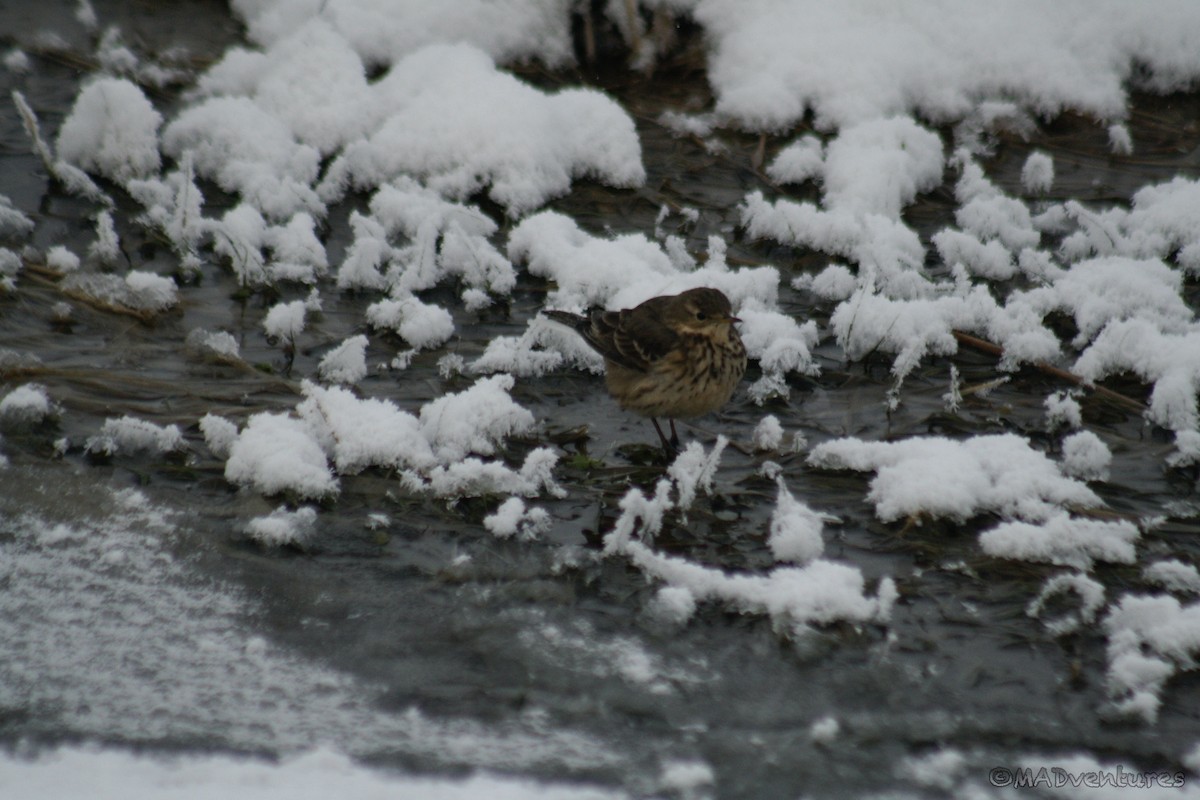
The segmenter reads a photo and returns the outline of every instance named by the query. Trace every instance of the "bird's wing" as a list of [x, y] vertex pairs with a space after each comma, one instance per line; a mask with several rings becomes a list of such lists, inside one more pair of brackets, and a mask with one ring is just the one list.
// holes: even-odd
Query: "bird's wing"
[[595, 312], [590, 317], [590, 329], [585, 335], [590, 344], [606, 358], [628, 368], [645, 372], [679, 343], [679, 336], [664, 323], [654, 308], [643, 308], [614, 312]]

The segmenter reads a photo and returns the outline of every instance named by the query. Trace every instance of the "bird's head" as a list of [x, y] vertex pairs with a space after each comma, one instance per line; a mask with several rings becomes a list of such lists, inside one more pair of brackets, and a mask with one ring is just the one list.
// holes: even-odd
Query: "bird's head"
[[740, 320], [733, 315], [731, 303], [724, 293], [716, 289], [705, 287], [699, 287], [679, 294], [666, 315], [666, 322], [677, 329], [685, 332], [710, 334], [722, 330]]

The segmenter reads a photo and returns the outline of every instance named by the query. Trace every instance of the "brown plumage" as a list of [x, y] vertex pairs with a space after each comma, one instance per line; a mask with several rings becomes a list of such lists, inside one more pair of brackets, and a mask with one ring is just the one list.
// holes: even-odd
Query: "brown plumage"
[[[725, 406], [746, 369], [746, 350], [734, 325], [737, 321], [728, 298], [721, 291], [703, 286], [677, 295], [654, 297], [631, 309], [616, 311], [593, 310], [585, 316], [561, 311], [546, 311], [548, 317], [577, 331], [605, 359], [607, 389], [623, 408], [650, 418], [666, 450], [678, 449], [674, 419], [696, 417]], [[665, 437], [656, 417], [670, 418], [671, 438]]]

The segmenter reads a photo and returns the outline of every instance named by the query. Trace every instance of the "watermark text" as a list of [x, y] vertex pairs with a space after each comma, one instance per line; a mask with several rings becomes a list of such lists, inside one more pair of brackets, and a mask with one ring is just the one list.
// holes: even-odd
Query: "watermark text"
[[990, 784], [995, 787], [1032, 788], [1150, 788], [1155, 787], [1180, 788], [1184, 786], [1186, 775], [1182, 772], [1141, 772], [1128, 770], [1118, 764], [1115, 768], [1084, 771], [1073, 771], [1058, 767], [1021, 767], [1017, 768], [997, 767], [990, 770], [988, 776]]

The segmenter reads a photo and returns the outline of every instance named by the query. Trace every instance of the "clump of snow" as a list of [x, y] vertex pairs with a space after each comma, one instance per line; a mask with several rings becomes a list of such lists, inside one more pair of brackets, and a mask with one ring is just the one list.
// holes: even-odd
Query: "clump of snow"
[[851, 212], [855, 216], [878, 215], [897, 220], [903, 207], [912, 201], [918, 193], [933, 189], [941, 183], [944, 165], [943, 146], [937, 134], [905, 116], [867, 121], [843, 128], [827, 147], [823, 169], [823, 204], [827, 209]]
[[62, 285], [66, 289], [89, 297], [103, 304], [125, 308], [136, 312], [159, 313], [174, 307], [179, 301], [178, 287], [172, 278], [138, 270], [132, 270], [122, 278], [112, 274], [76, 271], [68, 274]]
[[1170, 591], [1196, 595], [1200, 595], [1200, 573], [1194, 565], [1184, 563], [1175, 559], [1169, 559], [1156, 562], [1145, 567], [1142, 574], [1144, 579]]
[[[498, 229], [496, 223], [475, 207], [445, 200], [439, 194], [408, 177], [401, 177], [381, 187], [371, 198], [369, 215], [353, 212], [349, 221], [355, 237], [338, 272], [339, 288], [389, 289], [395, 297], [430, 288], [449, 278], [458, 277], [464, 286], [463, 301], [468, 310], [477, 310], [491, 303], [489, 293], [508, 294], [515, 285], [516, 275], [512, 265], [491, 243], [488, 238]], [[403, 245], [393, 244], [393, 240], [401, 235], [409, 241]]]
[[1183, 276], [1157, 259], [1137, 260], [1121, 256], [1103, 256], [1076, 263], [1050, 285], [1018, 294], [1015, 302], [1029, 305], [1041, 317], [1057, 310], [1071, 314], [1079, 331], [1072, 344], [1079, 347], [1094, 339], [1108, 325], [1120, 320], [1137, 319], [1152, 320], [1164, 330], [1182, 331], [1192, 319], [1193, 314], [1179, 294]]
[[268, 515], [254, 518], [246, 524], [245, 531], [250, 537], [267, 546], [274, 547], [301, 543], [311, 537], [315, 526], [317, 515], [316, 509], [306, 506], [293, 511], [284, 506], [280, 506]]
[[328, 265], [325, 249], [318, 239], [314, 230], [316, 222], [311, 214], [299, 210], [284, 224], [267, 228], [264, 232], [266, 245], [271, 249], [273, 257], [266, 267], [272, 279], [295, 281], [311, 285], [326, 273]]
[[922, 786], [934, 788], [951, 793], [969, 764], [966, 757], [958, 748], [944, 747], [927, 754], [909, 756], [903, 759], [897, 770], [898, 774], [908, 778]]
[[226, 466], [227, 481], [250, 486], [267, 495], [289, 490], [304, 498], [315, 498], [338, 492], [338, 481], [328, 466], [331, 460], [339, 474], [353, 474], [372, 466], [399, 470], [401, 482], [409, 490], [443, 496], [474, 496], [491, 493], [534, 496], [544, 491], [560, 496], [564, 492], [552, 479], [557, 457], [548, 447], [532, 450], [519, 470], [497, 461], [484, 461], [469, 454], [494, 455], [507, 437], [529, 433], [535, 424], [532, 414], [515, 403], [508, 394], [514, 382], [510, 376], [500, 375], [481, 379], [463, 392], [442, 396], [424, 405], [417, 416], [399, 409], [391, 401], [372, 398], [360, 399], [344, 387], [323, 387], [307, 381], [301, 387], [306, 398], [295, 408], [296, 417], [280, 414], [255, 414], [232, 444]]
[[984, 552], [992, 556], [1070, 566], [1085, 571], [1090, 570], [1094, 561], [1127, 564], [1136, 563], [1135, 543], [1141, 534], [1134, 523], [1124, 520], [1101, 520], [1072, 517], [1065, 513], [1059, 513], [1041, 522], [1008, 521], [980, 534], [979, 543]]
[[813, 722], [808, 729], [809, 739], [815, 743], [827, 745], [832, 744], [840, 734], [841, 728], [840, 724], [836, 717], [832, 716], [825, 716]]
[[438, 359], [437, 364], [438, 372], [441, 377], [448, 380], [456, 375], [463, 374], [466, 370], [466, 363], [464, 358], [460, 355], [456, 353], [449, 353]]
[[48, 173], [70, 194], [76, 195], [101, 204], [110, 209], [114, 204], [112, 198], [99, 187], [82, 169], [54, 156], [50, 146], [41, 135], [38, 119], [31, 106], [20, 92], [13, 90], [12, 97], [24, 128], [32, 143], [35, 154], [40, 158]]
[[857, 280], [848, 267], [840, 264], [832, 264], [815, 276], [805, 274], [793, 279], [792, 286], [797, 289], [811, 292], [823, 300], [838, 301], [844, 300], [851, 296], [857, 286]]
[[[750, 14], [738, 0], [714, 0], [698, 4], [694, 13], [711, 41], [708, 76], [717, 98], [716, 112], [754, 130], [780, 130], [792, 127], [812, 111], [818, 129], [842, 127], [903, 112], [939, 122], [961, 119], [982, 100], [1014, 100], [1034, 111], [1049, 116], [1069, 107], [1104, 120], [1120, 120], [1127, 112], [1125, 82], [1133, 63], [1144, 64], [1156, 89], [1182, 87], [1200, 71], [1200, 57], [1177, 32], [1200, 27], [1200, 9], [1160, 0], [1135, 20], [1119, 20], [1120, 0], [1109, 0], [1100, 6], [1083, 0], [1061, 3], [1049, 10], [1014, 1], [882, 8], [866, 0], [833, 7], [796, 0], [769, 0]], [[1030, 70], [1031, 62], [1055, 64], [1050, 81], [1045, 70]]]
[[923, 437], [890, 442], [869, 442], [851, 438], [829, 441], [814, 447], [807, 460], [814, 467], [876, 472], [868, 496], [881, 520], [888, 522], [922, 513], [961, 521], [987, 511], [1034, 521], [1045, 521], [1059, 514], [1061, 508], [1069, 506], [1094, 507], [1102, 505], [1101, 499], [1084, 484], [1063, 474], [1058, 466], [1042, 453], [1032, 448], [1024, 438], [1011, 434], [977, 436], [960, 442], [942, 437]]
[[662, 622], [672, 625], [681, 625], [687, 622], [695, 613], [697, 604], [696, 597], [687, 587], [667, 585], [660, 588], [651, 602], [648, 610], [651, 615]]
[[325, 454], [307, 426], [302, 421], [286, 415], [261, 412], [250, 417], [245, 427], [230, 446], [225, 468], [225, 479], [235, 484], [249, 486], [267, 496], [289, 491], [305, 499], [317, 499], [338, 492], [338, 481], [329, 468]]
[[1069, 428], [1076, 429], [1082, 427], [1082, 416], [1080, 404], [1075, 398], [1075, 393], [1069, 390], [1065, 390], [1052, 393], [1047, 396], [1044, 402], [1048, 424], [1051, 429], [1064, 425]]
[[715, 785], [716, 779], [713, 769], [707, 762], [695, 760], [670, 760], [662, 765], [659, 780], [659, 789], [683, 798], [694, 798], [707, 797], [711, 787]]
[[158, 144], [158, 130], [163, 118], [153, 107], [137, 85], [127, 79], [104, 77], [86, 85], [81, 91], [60, 130], [57, 142], [59, 157], [83, 169], [94, 171], [119, 183], [135, 178], [142, 178], [158, 171], [161, 163]]
[[769, 451], [778, 450], [783, 442], [784, 432], [778, 418], [773, 415], [766, 415], [756, 426], [751, 437], [754, 448], [760, 451]]
[[367, 308], [366, 319], [374, 327], [392, 329], [414, 348], [418, 350], [438, 347], [446, 342], [454, 334], [454, 322], [449, 312], [440, 306], [427, 304], [412, 295], [399, 299], [386, 299], [378, 301]]
[[955, 365], [951, 364], [950, 369], [950, 373], [949, 390], [942, 397], [948, 411], [952, 413], [957, 413], [963, 400], [962, 390], [962, 383], [959, 371]]
[[245, 96], [284, 123], [298, 142], [317, 148], [326, 157], [349, 142], [364, 135], [373, 114], [364, 114], [372, 98], [364, 65], [347, 40], [335, 30], [337, 16], [323, 14], [315, 17], [310, 9], [309, 20], [262, 52], [238, 47], [230, 48], [222, 59], [201, 76], [198, 88], [203, 95]]
[[1168, 465], [1172, 467], [1181, 467], [1200, 462], [1200, 431], [1192, 430], [1182, 430], [1176, 432], [1175, 441], [1175, 451], [1168, 456], [1166, 460]]
[[[499, 61], [521, 61], [536, 57], [552, 67], [569, 65], [573, 60], [569, 9], [565, 6], [533, 0], [514, 0], [499, 7], [486, 0], [459, 0], [452, 7], [437, 3], [411, 2], [396, 4], [334, 0], [321, 16], [353, 49], [365, 63], [387, 65], [432, 42], [445, 41], [466, 41], [483, 50]], [[309, 25], [314, 12], [312, 6], [296, 6], [285, 0], [234, 0], [231, 8], [245, 21], [251, 40], [270, 47], [293, 36]]]
[[99, 22], [94, 8], [89, 0], [78, 0], [75, 11], [75, 18], [82, 26], [89, 30], [96, 30], [99, 26]]
[[1054, 166], [1053, 159], [1048, 155], [1039, 151], [1035, 151], [1028, 156], [1021, 170], [1021, 180], [1023, 188], [1031, 194], [1050, 192], [1054, 179]]
[[107, 419], [97, 434], [88, 438], [85, 443], [86, 452], [111, 456], [123, 453], [128, 454], [145, 453], [157, 455], [181, 449], [185, 443], [177, 425], [160, 426], [148, 421], [128, 416]]
[[27, 235], [32, 232], [34, 225], [33, 220], [12, 205], [12, 201], [6, 196], [0, 194], [0, 235], [16, 238]]
[[302, 388], [307, 399], [297, 407], [297, 412], [342, 474], [353, 474], [371, 466], [398, 468], [430, 468], [437, 462], [434, 453], [415, 416], [399, 409], [391, 401], [372, 398], [359, 399], [347, 390], [339, 387], [325, 388], [306, 382]]
[[285, 303], [281, 302], [270, 308], [263, 321], [263, 328], [268, 337], [279, 339], [287, 343], [294, 343], [305, 328], [307, 315], [313, 308], [313, 302], [311, 298], [301, 299]]
[[[621, 555], [649, 577], [684, 591], [656, 599], [657, 606], [666, 608], [678, 615], [702, 601], [721, 601], [736, 612], [769, 615], [782, 634], [801, 635], [811, 624], [826, 624], [839, 620], [858, 622], [886, 622], [898, 593], [890, 578], [881, 579], [875, 598], [865, 594], [865, 582], [860, 571], [852, 567], [819, 559], [800, 567], [779, 567], [764, 575], [734, 574], [691, 562], [684, 558], [657, 553], [634, 535], [638, 532], [643, 540], [660, 531], [666, 514], [677, 507], [671, 498], [674, 481], [669, 477], [659, 480], [653, 497], [648, 497], [638, 488], [630, 489], [620, 502], [622, 513], [612, 529], [604, 535], [604, 553], [608, 556]], [[697, 468], [706, 469], [707, 462]]]
[[666, 110], [658, 118], [658, 123], [669, 130], [676, 136], [692, 136], [703, 139], [711, 135], [715, 129], [717, 121], [714, 114], [689, 114], [677, 111]]
[[1124, 123], [1116, 123], [1109, 126], [1107, 130], [1110, 144], [1110, 148], [1113, 153], [1119, 155], [1130, 155], [1133, 151], [1133, 140], [1128, 128]]
[[[1146, 415], [1150, 421], [1177, 432], [1193, 431], [1200, 427], [1200, 415], [1197, 411], [1196, 388], [1200, 383], [1200, 358], [1193, 355], [1200, 352], [1200, 330], [1181, 333], [1166, 333], [1149, 317], [1109, 322], [1076, 362], [1073, 370], [1087, 381], [1096, 382], [1110, 375], [1131, 372], [1153, 385]], [[1185, 437], [1176, 441], [1186, 446], [1189, 440]]]
[[677, 508], [681, 511], [686, 522], [686, 512], [691, 508], [699, 490], [711, 495], [713, 481], [721, 456], [728, 445], [728, 439], [723, 435], [719, 435], [711, 451], [706, 451], [701, 443], [692, 440], [667, 468], [667, 474], [674, 484], [678, 492]]
[[1106, 480], [1112, 459], [1112, 455], [1106, 444], [1092, 431], [1079, 431], [1065, 438], [1063, 442], [1063, 470], [1065, 474], [1087, 480]]
[[16, 290], [16, 278], [24, 266], [23, 258], [15, 252], [7, 248], [0, 248], [0, 288], [11, 293]]
[[549, 530], [552, 521], [549, 514], [545, 509], [537, 507], [527, 507], [523, 499], [519, 497], [510, 497], [498, 507], [496, 511], [483, 519], [484, 527], [499, 538], [509, 538], [515, 536], [524, 540], [533, 540]]
[[1185, 606], [1172, 596], [1126, 595], [1111, 607], [1102, 625], [1108, 638], [1107, 650], [1108, 666], [1106, 681], [1108, 693], [1118, 713], [1139, 717], [1148, 724], [1155, 721], [1162, 702], [1161, 695], [1167, 681], [1180, 670], [1195, 670], [1200, 650], [1200, 602]]
[[231, 447], [238, 437], [237, 425], [223, 417], [208, 412], [199, 422], [200, 429], [210, 450], [216, 457], [224, 459], [228, 457]]
[[543, 447], [532, 450], [519, 469], [515, 470], [499, 462], [488, 462], [472, 457], [444, 466], [440, 465], [424, 473], [409, 469], [400, 474], [402, 485], [412, 492], [427, 492], [441, 497], [476, 496], [491, 494], [506, 494], [533, 497], [544, 492], [556, 497], [565, 497], [567, 492], [554, 481], [553, 470], [559, 456], [550, 448]]
[[782, 478], [777, 478], [778, 494], [769, 527], [768, 545], [776, 560], [804, 564], [812, 561], [822, 555], [824, 548], [823, 532], [824, 522], [822, 515], [814, 511], [801, 501], [796, 500], [787, 488]]
[[468, 454], [492, 455], [503, 440], [511, 436], [529, 434], [534, 428], [534, 415], [514, 402], [508, 393], [514, 384], [514, 379], [506, 374], [480, 378], [473, 386], [461, 392], [440, 397], [422, 407], [419, 418], [421, 432], [432, 448], [435, 456], [442, 464], [452, 464], [461, 460]]
[[367, 374], [366, 351], [368, 340], [364, 334], [349, 338], [327, 353], [321, 360], [318, 366], [319, 377], [328, 382], [353, 385], [362, 380]]
[[178, 167], [164, 176], [128, 181], [125, 187], [132, 197], [145, 207], [145, 212], [137, 218], [139, 222], [165, 236], [181, 260], [181, 267], [186, 271], [197, 271], [200, 265], [199, 247], [204, 237], [218, 238], [219, 224], [202, 217], [204, 195], [196, 185], [191, 152], [185, 152], [180, 160]]
[[825, 153], [823, 143], [816, 136], [809, 134], [799, 138], [782, 149], [767, 168], [767, 175], [773, 180], [781, 184], [792, 183], [799, 184], [807, 181], [820, 179], [823, 174]]
[[121, 256], [120, 241], [116, 231], [112, 214], [108, 209], [103, 209], [96, 216], [96, 238], [89, 247], [88, 255], [103, 264], [110, 265], [117, 263]]
[[138, 270], [131, 270], [126, 276], [124, 280], [128, 293], [124, 303], [134, 309], [156, 312], [161, 312], [176, 305], [179, 300], [177, 286], [172, 278]]
[[28, 72], [31, 68], [31, 63], [27, 54], [21, 49], [14, 47], [4, 54], [2, 61], [6, 69], [15, 74], [23, 74]]
[[177, 161], [190, 152], [196, 174], [214, 181], [225, 191], [239, 194], [245, 202], [273, 220], [285, 221], [301, 210], [323, 217], [325, 208], [312, 186], [319, 173], [320, 153], [315, 147], [298, 143], [283, 122], [247, 97], [216, 97], [187, 108], [163, 129], [162, 150]]
[[1026, 607], [1027, 616], [1040, 619], [1049, 602], [1061, 595], [1071, 592], [1079, 597], [1079, 608], [1054, 619], [1045, 621], [1046, 628], [1053, 635], [1058, 636], [1076, 632], [1082, 625], [1090, 625], [1095, 619], [1098, 611], [1103, 607], [1105, 598], [1105, 589], [1103, 585], [1081, 573], [1064, 573], [1048, 579], [1036, 597]]
[[[602, 93], [588, 89], [566, 89], [549, 96], [496, 69], [490, 57], [470, 44], [432, 44], [405, 57], [373, 85], [371, 101], [360, 113], [372, 113], [375, 108], [392, 110], [362, 140], [350, 144], [334, 159], [321, 183], [320, 192], [326, 201], [338, 199], [349, 189], [363, 190], [377, 187], [403, 174], [416, 177], [445, 195], [459, 200], [483, 189], [512, 216], [519, 216], [568, 191], [574, 177], [591, 177], [621, 188], [639, 186], [645, 179], [640, 147], [631, 118]], [[456, 121], [453, 128], [446, 127], [447, 118]]]
[[199, 328], [190, 331], [185, 341], [185, 345], [189, 351], [199, 354], [211, 354], [223, 359], [238, 359], [240, 350], [237, 340], [229, 332], [223, 331], [212, 332]]
[[26, 424], [38, 424], [54, 412], [54, 408], [44, 387], [36, 384], [25, 384], [9, 392], [0, 399], [0, 420]]
[[1133, 194], [1131, 207], [1117, 206], [1101, 210], [1090, 209], [1075, 201], [1066, 201], [1059, 210], [1059, 214], [1078, 228], [1063, 240], [1059, 253], [1067, 260], [1074, 261], [1096, 256], [1119, 256], [1140, 261], [1175, 259], [1188, 275], [1200, 274], [1200, 232], [1196, 228], [1196, 199], [1200, 194], [1200, 182], [1178, 177], [1167, 182], [1144, 187]]
[[47, 251], [46, 258], [46, 266], [62, 273], [73, 272], [79, 268], [81, 262], [79, 257], [63, 245], [57, 245], [52, 247]]

